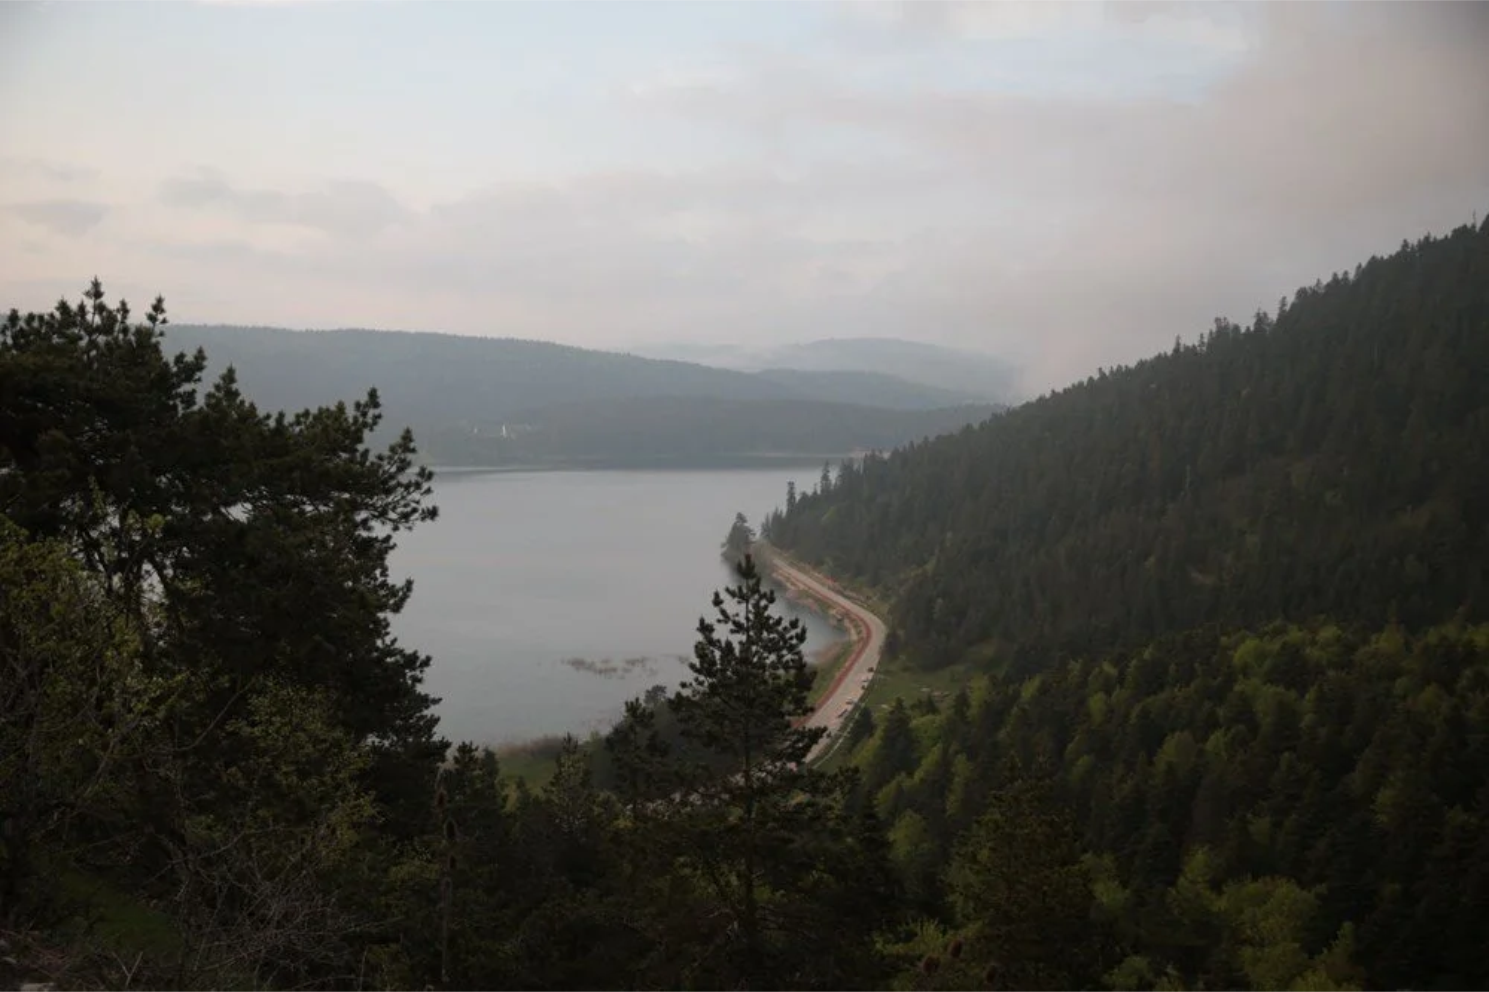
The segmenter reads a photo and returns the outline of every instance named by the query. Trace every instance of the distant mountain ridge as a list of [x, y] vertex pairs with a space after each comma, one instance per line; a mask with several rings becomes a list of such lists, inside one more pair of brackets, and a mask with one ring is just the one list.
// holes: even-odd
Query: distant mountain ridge
[[796, 395], [792, 389], [741, 373], [680, 362], [644, 358], [524, 339], [474, 337], [434, 333], [366, 330], [296, 331], [277, 328], [167, 325], [166, 343], [182, 350], [205, 348], [211, 375], [233, 364], [246, 393], [262, 407], [291, 409], [363, 396], [370, 385], [378, 388], [390, 415], [415, 423], [498, 421], [554, 404], [636, 396], [709, 396], [736, 399], [787, 399]]
[[[296, 409], [359, 398], [374, 386], [383, 401], [387, 431], [413, 426], [427, 460], [450, 464], [505, 464], [520, 459], [600, 458], [593, 439], [610, 438], [618, 449], [649, 458], [805, 453], [845, 453], [853, 449], [891, 446], [983, 419], [995, 409], [971, 393], [918, 384], [886, 373], [845, 370], [772, 370], [748, 372], [521, 339], [373, 330], [295, 331], [280, 328], [166, 325], [166, 345], [173, 350], [205, 349], [210, 378], [232, 365], [244, 393], [263, 409]], [[606, 422], [611, 432], [580, 426], [577, 418]], [[510, 427], [525, 434], [520, 443], [507, 436]], [[783, 419], [787, 410], [799, 420], [788, 428]], [[918, 415], [935, 410], [948, 411], [930, 419]]]
[[787, 387], [807, 397], [819, 400], [909, 410], [929, 410], [985, 402], [985, 398], [977, 392], [946, 389], [883, 373], [857, 370], [807, 370], [791, 368], [770, 368], [751, 373], [755, 376]]
[[748, 372], [787, 370], [799, 372], [855, 372], [882, 375], [979, 401], [1006, 404], [1016, 399], [1018, 369], [1009, 362], [981, 352], [894, 338], [834, 338], [755, 349], [729, 345], [711, 345], [682, 342], [648, 345], [627, 349], [633, 354], [662, 359], [682, 360], [716, 367]]

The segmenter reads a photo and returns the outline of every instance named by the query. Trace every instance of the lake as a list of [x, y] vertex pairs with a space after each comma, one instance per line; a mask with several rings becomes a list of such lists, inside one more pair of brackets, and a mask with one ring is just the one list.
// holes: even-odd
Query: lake
[[[496, 744], [573, 731], [578, 736], [609, 727], [620, 715], [624, 702], [655, 684], [675, 685], [685, 678], [700, 615], [712, 617], [711, 594], [732, 581], [719, 549], [736, 512], [744, 512], [753, 526], [784, 501], [788, 479], [809, 490], [820, 473], [820, 465], [797, 468], [676, 471], [441, 472], [435, 477], [434, 496], [440, 519], [402, 535], [391, 562], [394, 576], [414, 578], [413, 598], [392, 626], [401, 642], [433, 656], [425, 688], [440, 699], [441, 732], [451, 739]], [[809, 624], [808, 655], [839, 636], [828, 624], [781, 601], [783, 607]]]

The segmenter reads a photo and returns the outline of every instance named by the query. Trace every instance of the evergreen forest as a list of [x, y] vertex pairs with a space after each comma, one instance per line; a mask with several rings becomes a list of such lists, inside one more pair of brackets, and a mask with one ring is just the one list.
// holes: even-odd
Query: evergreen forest
[[[1489, 223], [1419, 240], [1299, 291], [1244, 327], [1220, 319], [1196, 341], [1127, 368], [1111, 369], [959, 433], [847, 464], [763, 523], [768, 540], [893, 602], [892, 651], [913, 671], [956, 673], [960, 689], [862, 714], [851, 733], [861, 780], [854, 798], [882, 818], [911, 903], [930, 919], [980, 927], [959, 887], [969, 843], [1009, 876], [993, 903], [1012, 916], [983, 948], [1031, 968], [1013, 987], [1222, 988], [1456, 988], [1489, 986], [1489, 768], [1489, 376]], [[1036, 924], [1025, 885], [1034, 853], [1060, 851], [1046, 894], [1067, 869], [1080, 878], [1072, 931]], [[1060, 844], [1033, 841], [1028, 823], [1043, 823]]]
[[412, 433], [385, 427], [380, 395], [291, 413], [259, 409], [228, 369], [208, 380], [204, 352], [172, 353], [159, 300], [140, 318], [94, 283], [81, 300], [0, 323], [0, 988], [47, 981], [61, 988], [1337, 989], [1489, 987], [1489, 334], [1489, 222], [1418, 241], [1303, 289], [1243, 327], [1226, 320], [1167, 353], [1077, 383], [957, 432], [845, 463], [762, 522], [761, 540], [889, 604], [888, 671], [951, 686], [860, 708], [834, 761], [814, 767], [804, 627], [780, 614], [740, 516], [727, 542], [735, 583], [700, 593], [692, 676], [676, 692], [648, 692], [602, 740], [567, 743], [541, 786], [507, 773], [494, 752], [441, 738], [423, 678], [432, 660], [390, 632], [411, 591], [387, 566], [398, 536], [437, 515]]

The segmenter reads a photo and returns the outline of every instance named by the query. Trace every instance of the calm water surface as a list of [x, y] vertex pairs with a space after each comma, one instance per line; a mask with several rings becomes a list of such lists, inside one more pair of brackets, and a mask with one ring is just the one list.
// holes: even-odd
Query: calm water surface
[[[718, 550], [736, 512], [744, 512], [755, 526], [765, 513], [783, 503], [788, 479], [810, 489], [821, 467], [748, 470], [441, 473], [434, 484], [440, 519], [403, 536], [391, 562], [395, 576], [413, 577], [414, 597], [393, 627], [401, 642], [434, 656], [425, 686], [440, 698], [441, 731], [449, 738], [500, 744], [547, 734], [605, 729], [618, 717], [624, 702], [655, 684], [674, 685], [688, 675], [679, 656], [690, 656], [698, 617], [707, 613], [713, 591], [731, 582]], [[647, 664], [608, 676], [577, 669], [565, 659], [599, 663], [647, 658]], [[836, 638], [832, 629], [814, 617], [793, 612], [809, 623], [808, 653]]]

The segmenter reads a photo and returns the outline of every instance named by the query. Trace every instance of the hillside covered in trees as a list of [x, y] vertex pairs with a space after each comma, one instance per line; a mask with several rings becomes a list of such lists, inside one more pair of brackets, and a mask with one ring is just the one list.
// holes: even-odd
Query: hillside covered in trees
[[[1463, 988], [1489, 985], [1482, 949], [1489, 941], [1489, 617], [1489, 379], [1489, 224], [1422, 240], [1306, 289], [1245, 329], [1221, 320], [1194, 345], [1095, 377], [961, 433], [852, 465], [766, 522], [773, 543], [891, 596], [902, 664], [962, 672], [959, 691], [864, 711], [848, 732], [849, 760], [863, 774], [853, 799], [888, 825], [894, 860], [917, 911], [954, 926], [927, 932], [919, 946], [945, 951], [964, 924], [1022, 977], [1014, 987], [1211, 988]], [[971, 853], [997, 880], [976, 908], [965, 893], [965, 863]], [[977, 988], [976, 970], [957, 961], [920, 987]]]
[[[910, 904], [929, 918], [1000, 927], [973, 955], [1017, 965], [1015, 988], [1483, 988], [1489, 977], [1481, 951], [1489, 935], [1489, 626], [1440, 625], [1414, 635], [1395, 625], [1374, 629], [1320, 623], [1221, 633], [1212, 628], [1165, 636], [1140, 649], [1063, 662], [1024, 680], [980, 674], [945, 701], [896, 702], [853, 728], [850, 759], [863, 773], [853, 800], [885, 821]], [[997, 882], [991, 899], [970, 915], [963, 906], [958, 876], [970, 846]], [[1043, 889], [1061, 879], [1074, 890], [1054, 900]], [[977, 988], [974, 971], [940, 987]], [[954, 926], [926, 945], [931, 952], [955, 938]]]
[[[206, 351], [211, 378], [232, 366], [245, 395], [265, 410], [294, 410], [356, 399], [376, 387], [392, 428], [412, 427], [421, 439], [420, 461], [434, 465], [496, 466], [686, 464], [749, 464], [762, 455], [814, 457], [898, 446], [984, 419], [996, 409], [977, 393], [947, 389], [876, 371], [771, 369], [753, 373], [520, 339], [361, 330], [322, 331], [172, 325], [165, 330], [167, 348]], [[382, 431], [372, 438], [381, 444], [394, 440], [397, 432]]]
[[1221, 319], [1197, 340], [1124, 369], [1109, 370], [960, 433], [843, 466], [829, 491], [804, 494], [764, 528], [773, 542], [841, 576], [895, 593], [898, 641], [919, 665], [933, 667], [983, 657], [1040, 666], [1052, 651], [1097, 651], [1204, 624], [1244, 625], [1323, 614], [1374, 624], [1393, 617], [1412, 625], [1489, 614], [1489, 231], [1488, 225], [1427, 238], [1303, 289], [1245, 327]]

